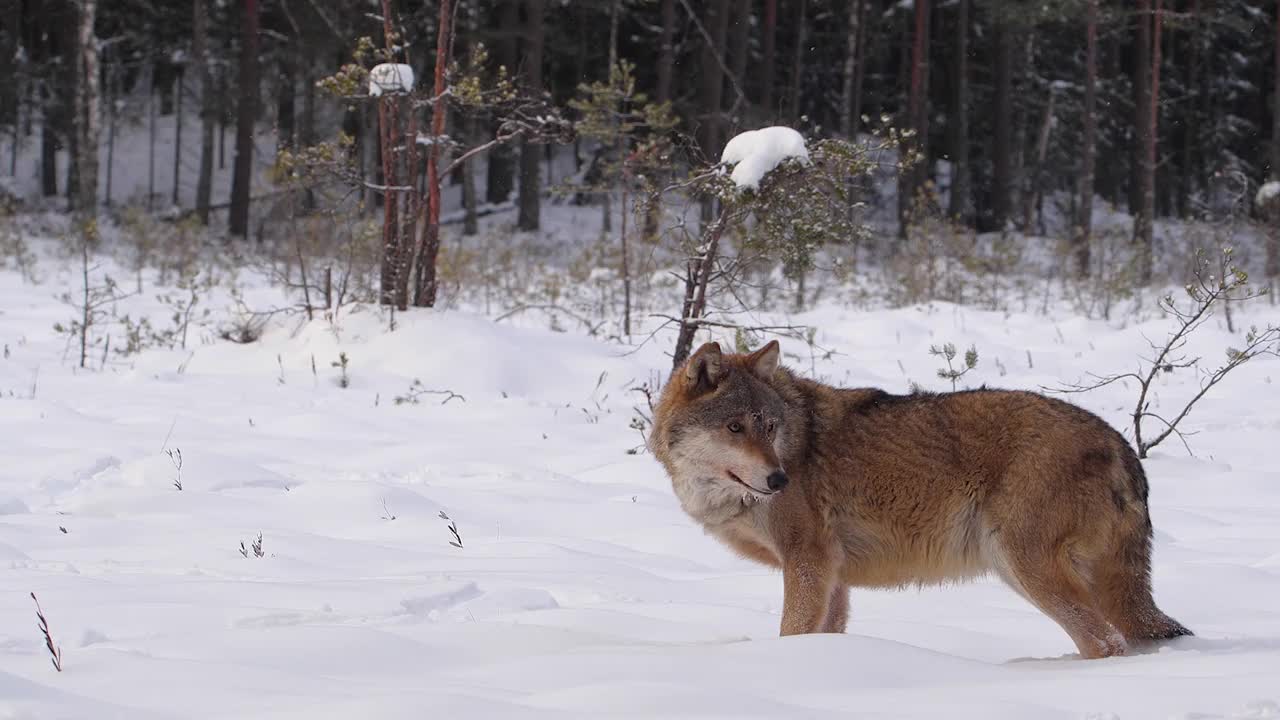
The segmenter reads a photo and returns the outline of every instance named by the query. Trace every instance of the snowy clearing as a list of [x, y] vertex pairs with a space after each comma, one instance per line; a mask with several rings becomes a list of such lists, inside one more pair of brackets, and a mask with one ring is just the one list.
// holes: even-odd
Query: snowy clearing
[[[849, 634], [778, 639], [782, 578], [727, 551], [687, 519], [631, 422], [644, 399], [631, 388], [666, 375], [672, 336], [665, 334], [639, 349], [462, 312], [419, 311], [400, 315], [395, 333], [374, 308], [349, 308], [334, 322], [280, 322], [250, 346], [218, 340], [212, 327], [193, 330], [188, 350], [152, 350], [87, 371], [75, 369], [52, 327], [70, 312], [50, 296], [72, 286], [74, 269], [46, 256], [38, 285], [0, 269], [0, 587], [0, 718], [63, 718], [629, 717], [1280, 718], [1280, 474], [1271, 451], [1280, 428], [1280, 362], [1265, 358], [1244, 366], [1197, 408], [1190, 420], [1192, 458], [1172, 439], [1146, 462], [1156, 534], [1154, 577], [1158, 604], [1199, 634], [1149, 654], [1080, 662], [1066, 633], [996, 580], [918, 591], [854, 591]], [[929, 344], [973, 342], [982, 359], [965, 384], [1031, 388], [1132, 367], [1135, 355], [1167, 329], [1163, 320], [1124, 327], [1069, 316], [987, 312], [944, 304], [865, 312], [829, 303], [789, 321], [817, 325], [829, 360], [794, 341], [783, 343], [786, 364], [835, 382], [905, 391], [911, 381], [942, 391]], [[1073, 399], [1124, 429], [1132, 392], [1118, 384]], [[1162, 377], [1153, 408], [1170, 408], [1196, 390], [1195, 377], [1177, 372]], [[36, 593], [63, 652], [64, 673], [51, 667], [29, 592]], [[1233, 337], [1215, 320], [1193, 342], [1192, 351], [1217, 358]], [[166, 320], [147, 292], [126, 302], [126, 310]], [[1280, 322], [1276, 307], [1256, 304], [1237, 321]], [[402, 404], [414, 381], [465, 399], [428, 394]], [[339, 387], [338, 353], [349, 356], [349, 388]], [[245, 277], [248, 293], [268, 298], [274, 291]], [[165, 450], [181, 450], [180, 472]]]

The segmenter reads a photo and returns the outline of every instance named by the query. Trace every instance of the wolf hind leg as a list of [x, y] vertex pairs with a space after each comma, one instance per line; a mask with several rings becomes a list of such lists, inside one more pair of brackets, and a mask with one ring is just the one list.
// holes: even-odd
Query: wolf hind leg
[[1056, 622], [1072, 639], [1084, 659], [1093, 659], [1125, 654], [1127, 647], [1126, 639], [1107, 619], [1093, 603], [1087, 588], [1073, 568], [1067, 567], [1067, 560], [1050, 552], [1036, 553], [1035, 557], [1004, 554], [997, 566], [998, 573], [1007, 584]]
[[1132, 528], [1119, 542], [1117, 551], [1095, 561], [1092, 570], [1094, 588], [1100, 610], [1131, 644], [1144, 644], [1193, 634], [1190, 630], [1158, 608], [1152, 595], [1150, 579], [1150, 541], [1145, 527]]
[[1135, 596], [1122, 599], [1104, 597], [1102, 601], [1103, 611], [1109, 620], [1123, 635], [1130, 644], [1135, 645], [1152, 643], [1184, 636], [1193, 636], [1193, 632], [1158, 608], [1149, 592], [1145, 592], [1145, 597], [1138, 597], [1135, 590]]

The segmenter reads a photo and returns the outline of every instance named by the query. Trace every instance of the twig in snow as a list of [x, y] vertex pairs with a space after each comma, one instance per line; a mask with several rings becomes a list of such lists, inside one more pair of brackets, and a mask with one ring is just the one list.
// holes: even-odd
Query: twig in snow
[[239, 552], [247, 559], [249, 556], [250, 549], [256, 557], [260, 558], [264, 557], [265, 553], [263, 549], [263, 534], [260, 532], [255, 540], [251, 543], [250, 547], [246, 547], [243, 541], [240, 544]]
[[421, 396], [428, 395], [444, 395], [445, 397], [440, 404], [443, 405], [456, 398], [465, 403], [466, 401], [465, 397], [450, 390], [434, 390], [425, 388], [419, 380], [415, 378], [406, 394], [394, 397], [394, 404], [398, 405], [409, 404], [419, 404]]
[[183, 458], [180, 448], [173, 448], [165, 451], [175, 468], [176, 474], [173, 484], [176, 490], [181, 491], [184, 489], [182, 481], [182, 476]]
[[51, 635], [48, 623], [36, 596], [33, 591], [30, 594], [37, 607], [37, 615], [39, 623], [39, 628], [44, 636], [46, 642], [46, 646], [52, 656], [51, 659], [53, 665], [58, 672], [62, 672], [62, 658], [60, 647], [56, 645]]
[[456, 524], [444, 511], [440, 511], [439, 516], [440, 518], [449, 522], [448, 528], [455, 538], [455, 541], [450, 541], [450, 545], [462, 549], [463, 547], [462, 540], [458, 531]]

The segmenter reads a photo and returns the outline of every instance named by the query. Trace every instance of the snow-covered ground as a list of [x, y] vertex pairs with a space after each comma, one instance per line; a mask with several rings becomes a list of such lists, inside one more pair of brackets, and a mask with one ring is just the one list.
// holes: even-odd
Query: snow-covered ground
[[[666, 478], [631, 425], [645, 399], [633, 388], [665, 377], [672, 336], [663, 333], [638, 349], [614, 343], [459, 311], [402, 313], [393, 333], [374, 309], [349, 309], [335, 321], [279, 322], [257, 344], [232, 345], [209, 328], [193, 329], [187, 350], [151, 350], [92, 371], [77, 370], [52, 326], [71, 315], [53, 296], [71, 287], [71, 269], [46, 256], [39, 285], [0, 269], [0, 718], [238, 718], [603, 717], [1280, 718], [1280, 475], [1274, 450], [1280, 434], [1280, 361], [1264, 357], [1234, 372], [1190, 416], [1192, 458], [1172, 439], [1147, 461], [1156, 536], [1154, 581], [1159, 605], [1199, 634], [1148, 654], [1083, 662], [1057, 626], [995, 580], [915, 592], [854, 591], [848, 635], [778, 638], [781, 576], [733, 556], [683, 516]], [[813, 325], [830, 356], [784, 341], [787, 364], [840, 384], [943, 389], [930, 344], [976, 345], [982, 359], [962, 384], [1030, 388], [1078, 379], [1085, 371], [1123, 371], [1167, 325], [1156, 319], [1126, 326], [1051, 314], [1001, 314], [942, 304], [870, 312], [829, 303], [789, 321]], [[1135, 389], [1114, 385], [1074, 399], [1123, 428]], [[1173, 408], [1199, 386], [1190, 372], [1162, 375], [1153, 410]], [[1194, 339], [1192, 350], [1216, 360], [1233, 337], [1215, 319]], [[64, 673], [53, 670], [30, 594], [37, 595], [63, 653]], [[465, 397], [397, 404], [414, 382]], [[1261, 304], [1238, 313], [1238, 322], [1280, 322], [1280, 309]], [[166, 322], [150, 291], [121, 306]], [[334, 360], [348, 356], [350, 387], [340, 387]], [[181, 450], [183, 491], [174, 488], [177, 470], [165, 450]]]

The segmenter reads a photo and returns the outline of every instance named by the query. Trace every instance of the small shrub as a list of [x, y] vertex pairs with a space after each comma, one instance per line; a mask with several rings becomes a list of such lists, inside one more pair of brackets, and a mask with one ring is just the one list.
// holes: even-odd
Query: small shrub
[[349, 358], [345, 352], [340, 352], [338, 360], [332, 362], [331, 366], [340, 370], [340, 374], [337, 383], [339, 387], [344, 389], [349, 388], [350, 384], [349, 367]]
[[936, 357], [942, 357], [946, 363], [946, 367], [937, 369], [937, 374], [940, 379], [951, 381], [952, 391], [957, 390], [957, 384], [960, 379], [976, 368], [979, 358], [976, 346], [972, 346], [964, 354], [962, 366], [958, 367], [953, 362], [957, 356], [956, 346], [949, 342], [940, 347], [930, 345], [929, 354]]

